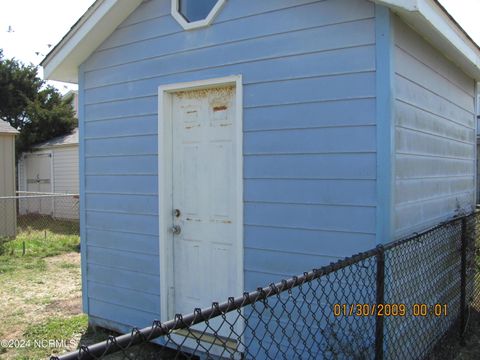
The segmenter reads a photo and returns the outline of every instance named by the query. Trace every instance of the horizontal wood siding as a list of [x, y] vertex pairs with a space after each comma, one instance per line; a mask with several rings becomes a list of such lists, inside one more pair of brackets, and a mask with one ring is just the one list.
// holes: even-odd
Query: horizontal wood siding
[[21, 156], [20, 154], [17, 164], [17, 173], [16, 171], [17, 179], [17, 187], [18, 191], [26, 191], [26, 178], [25, 180], [26, 174], [26, 170], [25, 161], [22, 154]]
[[[62, 193], [79, 194], [79, 156], [78, 145], [75, 146], [61, 147], [52, 148], [53, 158], [53, 181], [54, 187], [53, 191], [56, 193]], [[54, 215], [59, 218], [66, 219], [79, 219], [79, 212], [78, 199], [72, 198], [58, 198], [54, 200]]]
[[395, 226], [396, 236], [401, 237], [436, 224], [452, 216], [460, 211], [470, 211], [475, 203], [475, 108], [475, 82], [398, 18], [395, 18], [395, 91], [396, 147]]
[[[16, 188], [15, 180], [16, 176], [15, 171], [15, 135], [0, 133], [0, 197], [9, 196], [15, 196], [15, 186]], [[16, 235], [16, 203], [12, 200], [0, 200], [0, 238], [14, 236]]]
[[64, 147], [52, 148], [54, 159], [54, 174], [55, 192], [79, 194], [79, 159], [78, 146], [70, 146], [68, 147]]
[[[38, 152], [47, 152], [52, 154], [52, 171], [53, 179], [51, 179], [52, 187], [52, 192], [57, 193], [79, 194], [79, 149], [77, 144], [72, 146], [58, 146], [43, 148]], [[53, 215], [59, 219], [75, 220], [79, 220], [79, 209], [78, 198], [69, 197], [53, 198]], [[18, 187], [19, 191], [27, 191], [26, 185], [27, 163], [23, 156], [29, 156], [26, 152], [20, 159], [18, 163]], [[26, 206], [22, 206], [19, 211], [24, 211]]]
[[85, 204], [90, 314], [97, 318], [128, 325], [137, 325], [159, 317], [158, 303], [151, 297], [160, 294], [158, 239], [157, 93], [158, 85], [241, 74], [244, 82], [244, 202], [245, 289], [252, 289], [288, 275], [297, 274], [375, 245], [376, 172], [374, 5], [365, 0], [273, 0], [255, 1], [229, 0], [211, 27], [187, 32], [170, 16], [170, 0], [151, 0], [143, 3], [97, 50], [84, 64]]

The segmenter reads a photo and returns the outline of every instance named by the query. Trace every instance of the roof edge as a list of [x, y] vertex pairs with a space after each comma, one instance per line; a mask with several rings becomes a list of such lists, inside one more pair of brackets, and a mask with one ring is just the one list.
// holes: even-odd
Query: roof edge
[[459, 66], [463, 71], [476, 80], [480, 80], [480, 48], [468, 34], [437, 0], [373, 0], [377, 3], [388, 7], [437, 48], [443, 52], [448, 58]]
[[61, 135], [53, 137], [49, 139], [33, 145], [32, 148], [34, 150], [39, 150], [51, 148], [55, 148], [71, 146], [79, 146], [79, 141], [78, 137], [79, 131], [77, 126], [71, 132]]
[[[78, 83], [78, 68], [92, 53], [144, 0], [97, 0], [77, 22], [57, 45], [52, 50], [41, 63], [44, 68], [44, 78], [73, 83]], [[480, 48], [473, 40], [437, 0], [371, 0], [377, 3], [388, 7], [402, 18], [418, 32], [466, 72], [471, 77], [480, 81]]]
[[80, 145], [77, 143], [72, 143], [70, 144], [64, 144], [52, 145], [34, 146], [32, 147], [30, 152], [43, 151], [43, 150], [56, 149], [72, 147], [77, 147]]
[[10, 125], [10, 123], [1, 119], [0, 120], [0, 135], [15, 135], [19, 134], [19, 131]]
[[118, 27], [140, 4], [143, 0], [97, 0], [73, 26], [70, 30], [45, 58], [40, 64], [44, 69], [44, 75], [45, 79], [76, 83], [78, 82], [78, 68], [91, 54], [94, 50], [110, 36], [114, 29]]

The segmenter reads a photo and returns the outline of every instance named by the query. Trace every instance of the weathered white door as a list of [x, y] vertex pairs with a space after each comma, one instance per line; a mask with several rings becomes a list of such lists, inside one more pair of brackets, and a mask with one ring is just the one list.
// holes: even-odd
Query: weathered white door
[[[25, 159], [26, 176], [27, 184], [26, 190], [29, 192], [46, 192], [44, 193], [52, 192], [51, 166], [52, 161], [50, 153], [45, 153], [41, 154], [35, 154], [27, 155]], [[46, 197], [44, 198], [32, 198], [27, 200], [27, 208], [29, 213], [36, 213], [46, 215], [51, 215], [53, 210], [51, 198]]]
[[213, 301], [223, 302], [230, 296], [238, 295], [239, 284], [240, 260], [238, 250], [237, 222], [239, 218], [237, 212], [237, 188], [241, 181], [236, 162], [235, 87], [231, 87], [179, 92], [172, 95], [172, 129], [173, 201], [172, 222], [177, 228], [173, 237], [173, 264], [174, 298], [173, 303], [174, 313], [190, 313], [196, 308], [209, 307]]

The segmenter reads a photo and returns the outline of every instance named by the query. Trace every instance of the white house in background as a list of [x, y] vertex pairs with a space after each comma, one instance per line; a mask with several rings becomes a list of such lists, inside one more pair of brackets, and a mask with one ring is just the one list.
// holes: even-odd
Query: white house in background
[[72, 96], [72, 103], [71, 103], [75, 113], [75, 114], [78, 119], [78, 91], [74, 90], [70, 90], [64, 95], [64, 99], [70, 96]]
[[[79, 190], [78, 133], [78, 128], [75, 128], [72, 133], [54, 138], [34, 146], [32, 151], [21, 155], [18, 164], [18, 188], [19, 192], [63, 193], [78, 194]], [[53, 200], [49, 198], [21, 203], [19, 210], [21, 214], [35, 213], [67, 219], [78, 219], [78, 206], [74, 206], [70, 203], [75, 200], [60, 197]], [[76, 113], [78, 108], [78, 98], [76, 92], [71, 91], [64, 96], [74, 95], [72, 103]]]
[[[64, 193], [77, 194], [79, 190], [78, 151], [78, 127], [70, 134], [55, 138], [34, 147], [32, 152], [22, 154], [18, 164], [18, 188], [20, 192], [45, 193]], [[50, 197], [39, 200], [24, 202], [20, 207], [20, 214], [36, 213], [46, 215], [51, 215], [58, 218], [71, 219], [78, 219], [78, 211], [77, 207], [70, 203], [74, 200], [63, 198], [56, 198], [53, 201]]]
[[[18, 163], [18, 188], [20, 192], [63, 193], [78, 194], [79, 190], [78, 135], [78, 127], [70, 134], [55, 138], [35, 146], [32, 152], [23, 153]], [[44, 215], [51, 215], [58, 218], [69, 219], [78, 219], [78, 207], [70, 203], [75, 200], [60, 197], [54, 199], [48, 198], [20, 203], [20, 214], [36, 213]]]
[[[18, 131], [12, 127], [7, 122], [0, 120], [0, 197], [11, 196], [15, 196], [15, 137], [18, 133]], [[4, 236], [15, 236], [16, 232], [16, 205], [14, 201], [8, 201], [0, 201], [0, 238]]]

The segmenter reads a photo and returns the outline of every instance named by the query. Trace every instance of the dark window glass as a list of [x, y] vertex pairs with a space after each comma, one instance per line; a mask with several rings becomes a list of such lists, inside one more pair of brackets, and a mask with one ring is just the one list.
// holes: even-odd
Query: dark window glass
[[179, 11], [185, 19], [189, 22], [193, 22], [205, 19], [216, 4], [219, 0], [179, 0]]

